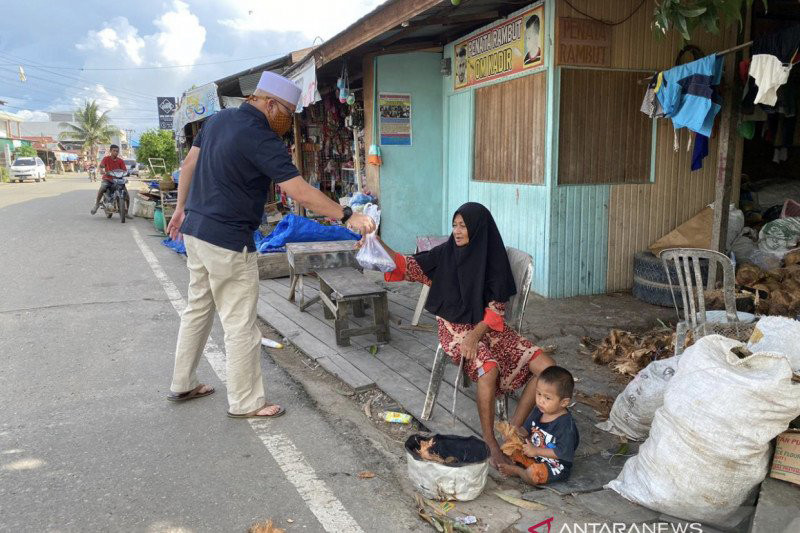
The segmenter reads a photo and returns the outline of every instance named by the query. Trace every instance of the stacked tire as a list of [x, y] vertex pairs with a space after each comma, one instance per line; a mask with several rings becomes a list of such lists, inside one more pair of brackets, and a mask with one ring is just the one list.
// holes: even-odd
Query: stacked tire
[[[634, 255], [634, 279], [632, 293], [638, 299], [647, 303], [667, 307], [673, 307], [673, 301], [672, 290], [674, 290], [675, 298], [680, 308], [682, 305], [680, 287], [674, 265], [670, 265], [669, 279], [673, 282], [670, 284], [661, 259], [649, 252], [639, 252]], [[704, 284], [708, 281], [708, 264], [707, 260], [701, 260], [701, 274]]]

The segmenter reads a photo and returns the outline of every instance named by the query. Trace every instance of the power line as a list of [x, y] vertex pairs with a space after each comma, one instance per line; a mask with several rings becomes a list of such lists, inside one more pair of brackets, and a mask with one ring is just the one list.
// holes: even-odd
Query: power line
[[[67, 67], [61, 66], [39, 65], [39, 67], [62, 70], [85, 71], [115, 71], [138, 70], [154, 70], [205, 66], [245, 61], [249, 61], [259, 59], [271, 59], [283, 56], [284, 54], [272, 54], [272, 55], [233, 59], [211, 62], [177, 65], [125, 67]], [[14, 63], [0, 64], [1, 65], [19, 65], [19, 62]], [[21, 59], [23, 66], [30, 61]]]

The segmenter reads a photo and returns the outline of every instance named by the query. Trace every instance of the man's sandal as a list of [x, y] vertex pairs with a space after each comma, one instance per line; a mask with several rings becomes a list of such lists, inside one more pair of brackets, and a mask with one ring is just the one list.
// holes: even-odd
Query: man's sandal
[[[263, 419], [276, 418], [282, 416], [286, 412], [284, 408], [275, 404], [267, 404], [252, 412], [243, 414], [234, 414], [230, 412], [227, 412], [228, 417], [240, 419], [249, 418], [259, 418]], [[265, 414], [259, 415], [258, 413], [263, 410], [269, 407], [273, 407], [274, 406], [280, 409], [272, 415]]]
[[202, 384], [189, 391], [181, 393], [170, 392], [167, 396], [167, 400], [175, 402], [182, 402], [206, 396], [214, 393], [215, 389], [209, 386], [208, 390], [201, 392], [201, 390], [208, 385]]

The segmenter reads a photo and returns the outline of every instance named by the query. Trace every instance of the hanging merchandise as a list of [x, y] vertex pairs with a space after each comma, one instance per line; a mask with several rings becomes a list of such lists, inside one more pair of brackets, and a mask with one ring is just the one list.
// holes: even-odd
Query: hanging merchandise
[[382, 160], [380, 148], [377, 144], [371, 144], [369, 150], [369, 152], [367, 160], [369, 164], [377, 166], [382, 166]]

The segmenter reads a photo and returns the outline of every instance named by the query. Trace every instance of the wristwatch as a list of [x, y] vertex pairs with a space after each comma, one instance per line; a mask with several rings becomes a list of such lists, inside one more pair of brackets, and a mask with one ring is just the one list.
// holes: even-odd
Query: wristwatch
[[343, 216], [341, 220], [342, 224], [346, 224], [346, 223], [352, 215], [353, 213], [352, 209], [348, 206], [343, 207]]

